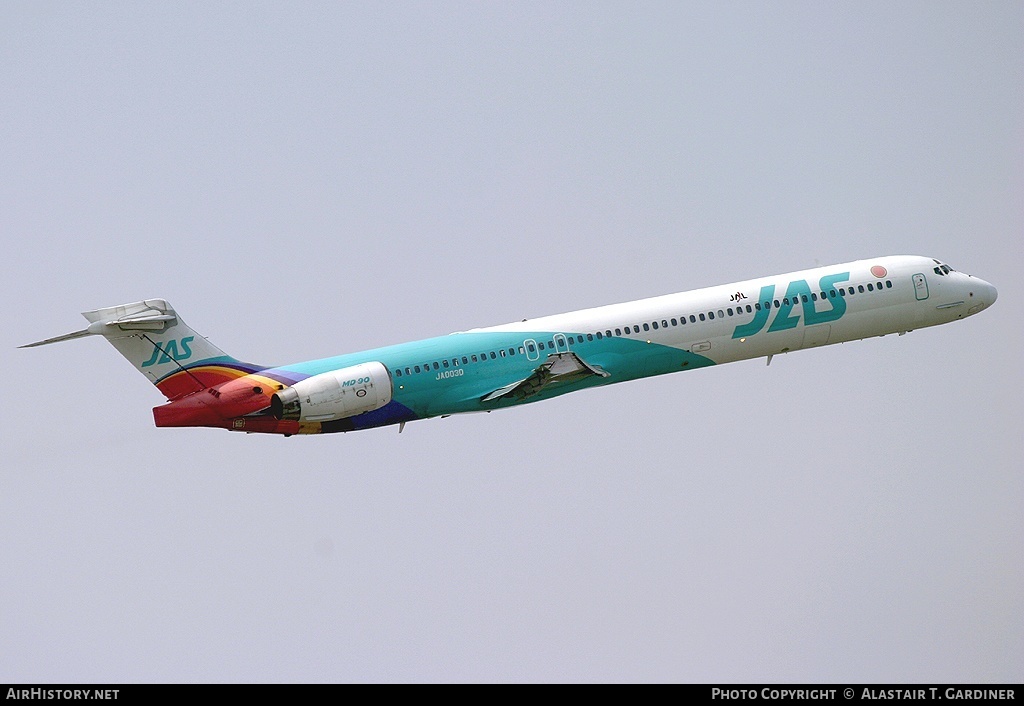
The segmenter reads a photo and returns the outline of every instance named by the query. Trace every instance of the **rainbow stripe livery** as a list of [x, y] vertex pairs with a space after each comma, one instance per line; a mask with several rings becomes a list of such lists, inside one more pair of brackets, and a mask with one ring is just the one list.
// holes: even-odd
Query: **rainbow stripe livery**
[[582, 389], [713, 365], [777, 354], [943, 324], [975, 314], [996, 302], [996, 288], [983, 280], [956, 271], [936, 259], [915, 256], [887, 256], [468, 331], [430, 339], [277, 367], [251, 364], [232, 358], [186, 325], [166, 300], [152, 299], [83, 313], [90, 324], [85, 330], [23, 346], [29, 347], [101, 334], [159, 389], [168, 402], [153, 409], [156, 426], [207, 427], [287, 435], [354, 431], [433, 417], [492, 410], [541, 400]]

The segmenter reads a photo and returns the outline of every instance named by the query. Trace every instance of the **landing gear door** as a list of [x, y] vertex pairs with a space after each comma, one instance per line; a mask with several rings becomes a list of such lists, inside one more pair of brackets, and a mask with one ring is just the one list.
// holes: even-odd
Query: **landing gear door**
[[920, 301], [928, 298], [929, 294], [927, 282], [924, 274], [914, 274], [912, 279], [913, 281], [916, 299]]

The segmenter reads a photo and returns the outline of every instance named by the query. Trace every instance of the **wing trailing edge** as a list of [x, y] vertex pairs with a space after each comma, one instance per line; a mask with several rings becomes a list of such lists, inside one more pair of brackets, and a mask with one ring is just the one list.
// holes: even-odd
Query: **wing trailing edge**
[[481, 402], [488, 402], [507, 397], [520, 400], [536, 395], [548, 386], [568, 383], [595, 376], [603, 378], [609, 377], [610, 373], [597, 366], [588, 363], [572, 351], [551, 354], [527, 377], [497, 389], [481, 398]]

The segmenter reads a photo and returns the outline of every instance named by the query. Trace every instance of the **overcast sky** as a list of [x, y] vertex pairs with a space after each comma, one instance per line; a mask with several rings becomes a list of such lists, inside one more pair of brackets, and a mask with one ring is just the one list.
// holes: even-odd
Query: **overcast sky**
[[[1018, 2], [31, 3], [0, 3], [0, 233], [6, 246], [0, 289], [8, 310], [0, 339], [5, 388], [0, 477], [0, 682], [592, 680], [596, 681], [1024, 681], [1024, 519], [1021, 276], [1024, 257], [1024, 5]], [[23, 351], [15, 346], [84, 327], [83, 310], [154, 297], [168, 298], [186, 321], [235, 357], [279, 365], [521, 319], [883, 254], [927, 254], [994, 283], [1001, 296], [993, 309], [964, 321], [912, 333], [623, 384], [504, 411], [347, 434], [285, 438], [200, 429], [155, 429], [150, 411], [163, 397], [101, 338]]]

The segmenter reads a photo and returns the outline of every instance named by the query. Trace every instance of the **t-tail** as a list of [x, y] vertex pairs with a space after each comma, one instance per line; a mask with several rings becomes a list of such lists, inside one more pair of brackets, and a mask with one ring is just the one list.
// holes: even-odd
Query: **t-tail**
[[102, 335], [171, 401], [220, 386], [224, 383], [262, 370], [266, 367], [243, 362], [230, 356], [188, 326], [165, 299], [150, 299], [137, 302], [83, 312], [83, 316], [90, 322], [88, 327], [79, 331], [33, 343], [21, 347], [34, 347], [94, 335]]

